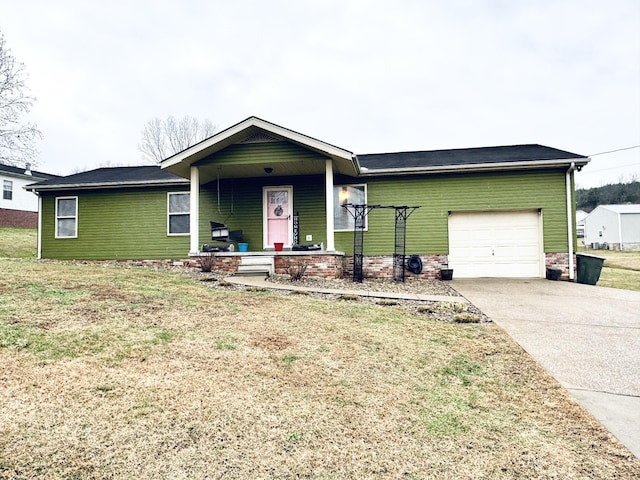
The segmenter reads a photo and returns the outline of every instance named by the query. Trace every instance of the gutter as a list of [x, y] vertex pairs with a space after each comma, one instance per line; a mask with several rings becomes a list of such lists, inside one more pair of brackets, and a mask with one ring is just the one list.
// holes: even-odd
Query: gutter
[[38, 260], [42, 259], [42, 225], [43, 221], [42, 217], [43, 205], [42, 197], [40, 196], [38, 192], [33, 192], [38, 198], [38, 207], [37, 230], [37, 258]]
[[573, 239], [574, 241], [573, 222], [573, 214], [571, 188], [571, 174], [576, 169], [574, 161], [572, 162], [565, 175], [566, 191], [567, 225], [568, 242], [569, 250], [569, 280], [573, 281], [575, 276], [574, 273], [574, 246]]
[[[455, 165], [424, 167], [392, 168], [385, 168], [377, 169], [361, 167], [361, 176], [384, 175], [408, 175], [420, 173], [453, 173], [500, 170], [516, 170], [538, 168], [561, 167], [567, 166], [570, 163], [565, 159], [556, 159], [554, 160], [523, 161], [511, 162], [500, 162], [488, 164]], [[573, 160], [570, 164], [570, 170], [577, 168]], [[580, 162], [579, 167], [580, 168], [588, 163], [588, 158], [585, 162]]]
[[65, 184], [50, 185], [38, 186], [37, 184], [29, 185], [22, 187], [26, 190], [34, 192], [41, 191], [46, 191], [67, 190], [71, 189], [75, 190], [92, 189], [103, 189], [126, 188], [157, 186], [165, 186], [190, 185], [188, 180], [181, 179], [174, 181], [168, 181], [164, 180], [158, 181], [132, 182], [131, 183], [121, 182], [89, 183]]

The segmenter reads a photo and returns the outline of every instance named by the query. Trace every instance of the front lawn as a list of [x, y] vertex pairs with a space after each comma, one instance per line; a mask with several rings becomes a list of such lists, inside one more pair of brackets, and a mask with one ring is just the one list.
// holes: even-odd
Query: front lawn
[[640, 463], [500, 329], [491, 323], [455, 324], [434, 320], [429, 313], [410, 313], [400, 305], [378, 305], [355, 300], [330, 300], [319, 297], [235, 289], [216, 281], [200, 282], [181, 273], [120, 266], [0, 259], [0, 437], [0, 478], [271, 479], [405, 478], [410, 479], [639, 478]]

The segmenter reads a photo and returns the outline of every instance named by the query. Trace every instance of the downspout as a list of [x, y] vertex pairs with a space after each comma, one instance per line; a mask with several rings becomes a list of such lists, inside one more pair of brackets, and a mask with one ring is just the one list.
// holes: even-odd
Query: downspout
[[571, 182], [571, 175], [575, 168], [575, 164], [573, 161], [566, 173], [566, 198], [567, 218], [569, 257], [569, 277], [570, 281], [574, 281], [574, 243], [573, 220], [573, 208]]
[[198, 255], [200, 250], [199, 241], [199, 196], [200, 192], [199, 185], [200, 181], [199, 168], [196, 166], [191, 166], [190, 169], [190, 248], [189, 255], [194, 256]]
[[38, 197], [38, 211], [37, 242], [37, 259], [42, 259], [42, 202], [42, 196], [38, 192], [34, 191], [34, 192]]

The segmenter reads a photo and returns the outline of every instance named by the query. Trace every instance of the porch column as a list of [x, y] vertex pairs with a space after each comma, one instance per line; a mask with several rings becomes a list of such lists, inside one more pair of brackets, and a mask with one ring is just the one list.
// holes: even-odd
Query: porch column
[[191, 166], [190, 169], [190, 248], [189, 255], [197, 255], [199, 252], [199, 199], [199, 168], [196, 166]]
[[327, 240], [326, 251], [335, 251], [334, 232], [334, 213], [333, 190], [334, 186], [333, 181], [333, 162], [331, 159], [327, 159], [325, 169], [326, 202], [326, 212]]

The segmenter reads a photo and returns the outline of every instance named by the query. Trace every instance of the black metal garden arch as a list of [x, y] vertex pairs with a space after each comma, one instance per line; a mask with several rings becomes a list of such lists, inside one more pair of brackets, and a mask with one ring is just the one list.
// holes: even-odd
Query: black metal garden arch
[[375, 209], [395, 209], [395, 235], [393, 261], [393, 281], [405, 281], [406, 239], [406, 225], [408, 217], [421, 206], [370, 205], [366, 204], [356, 204], [348, 203], [342, 205], [351, 215], [354, 219], [354, 241], [353, 264], [353, 282], [363, 283], [363, 253], [364, 237], [365, 219], [370, 212]]

